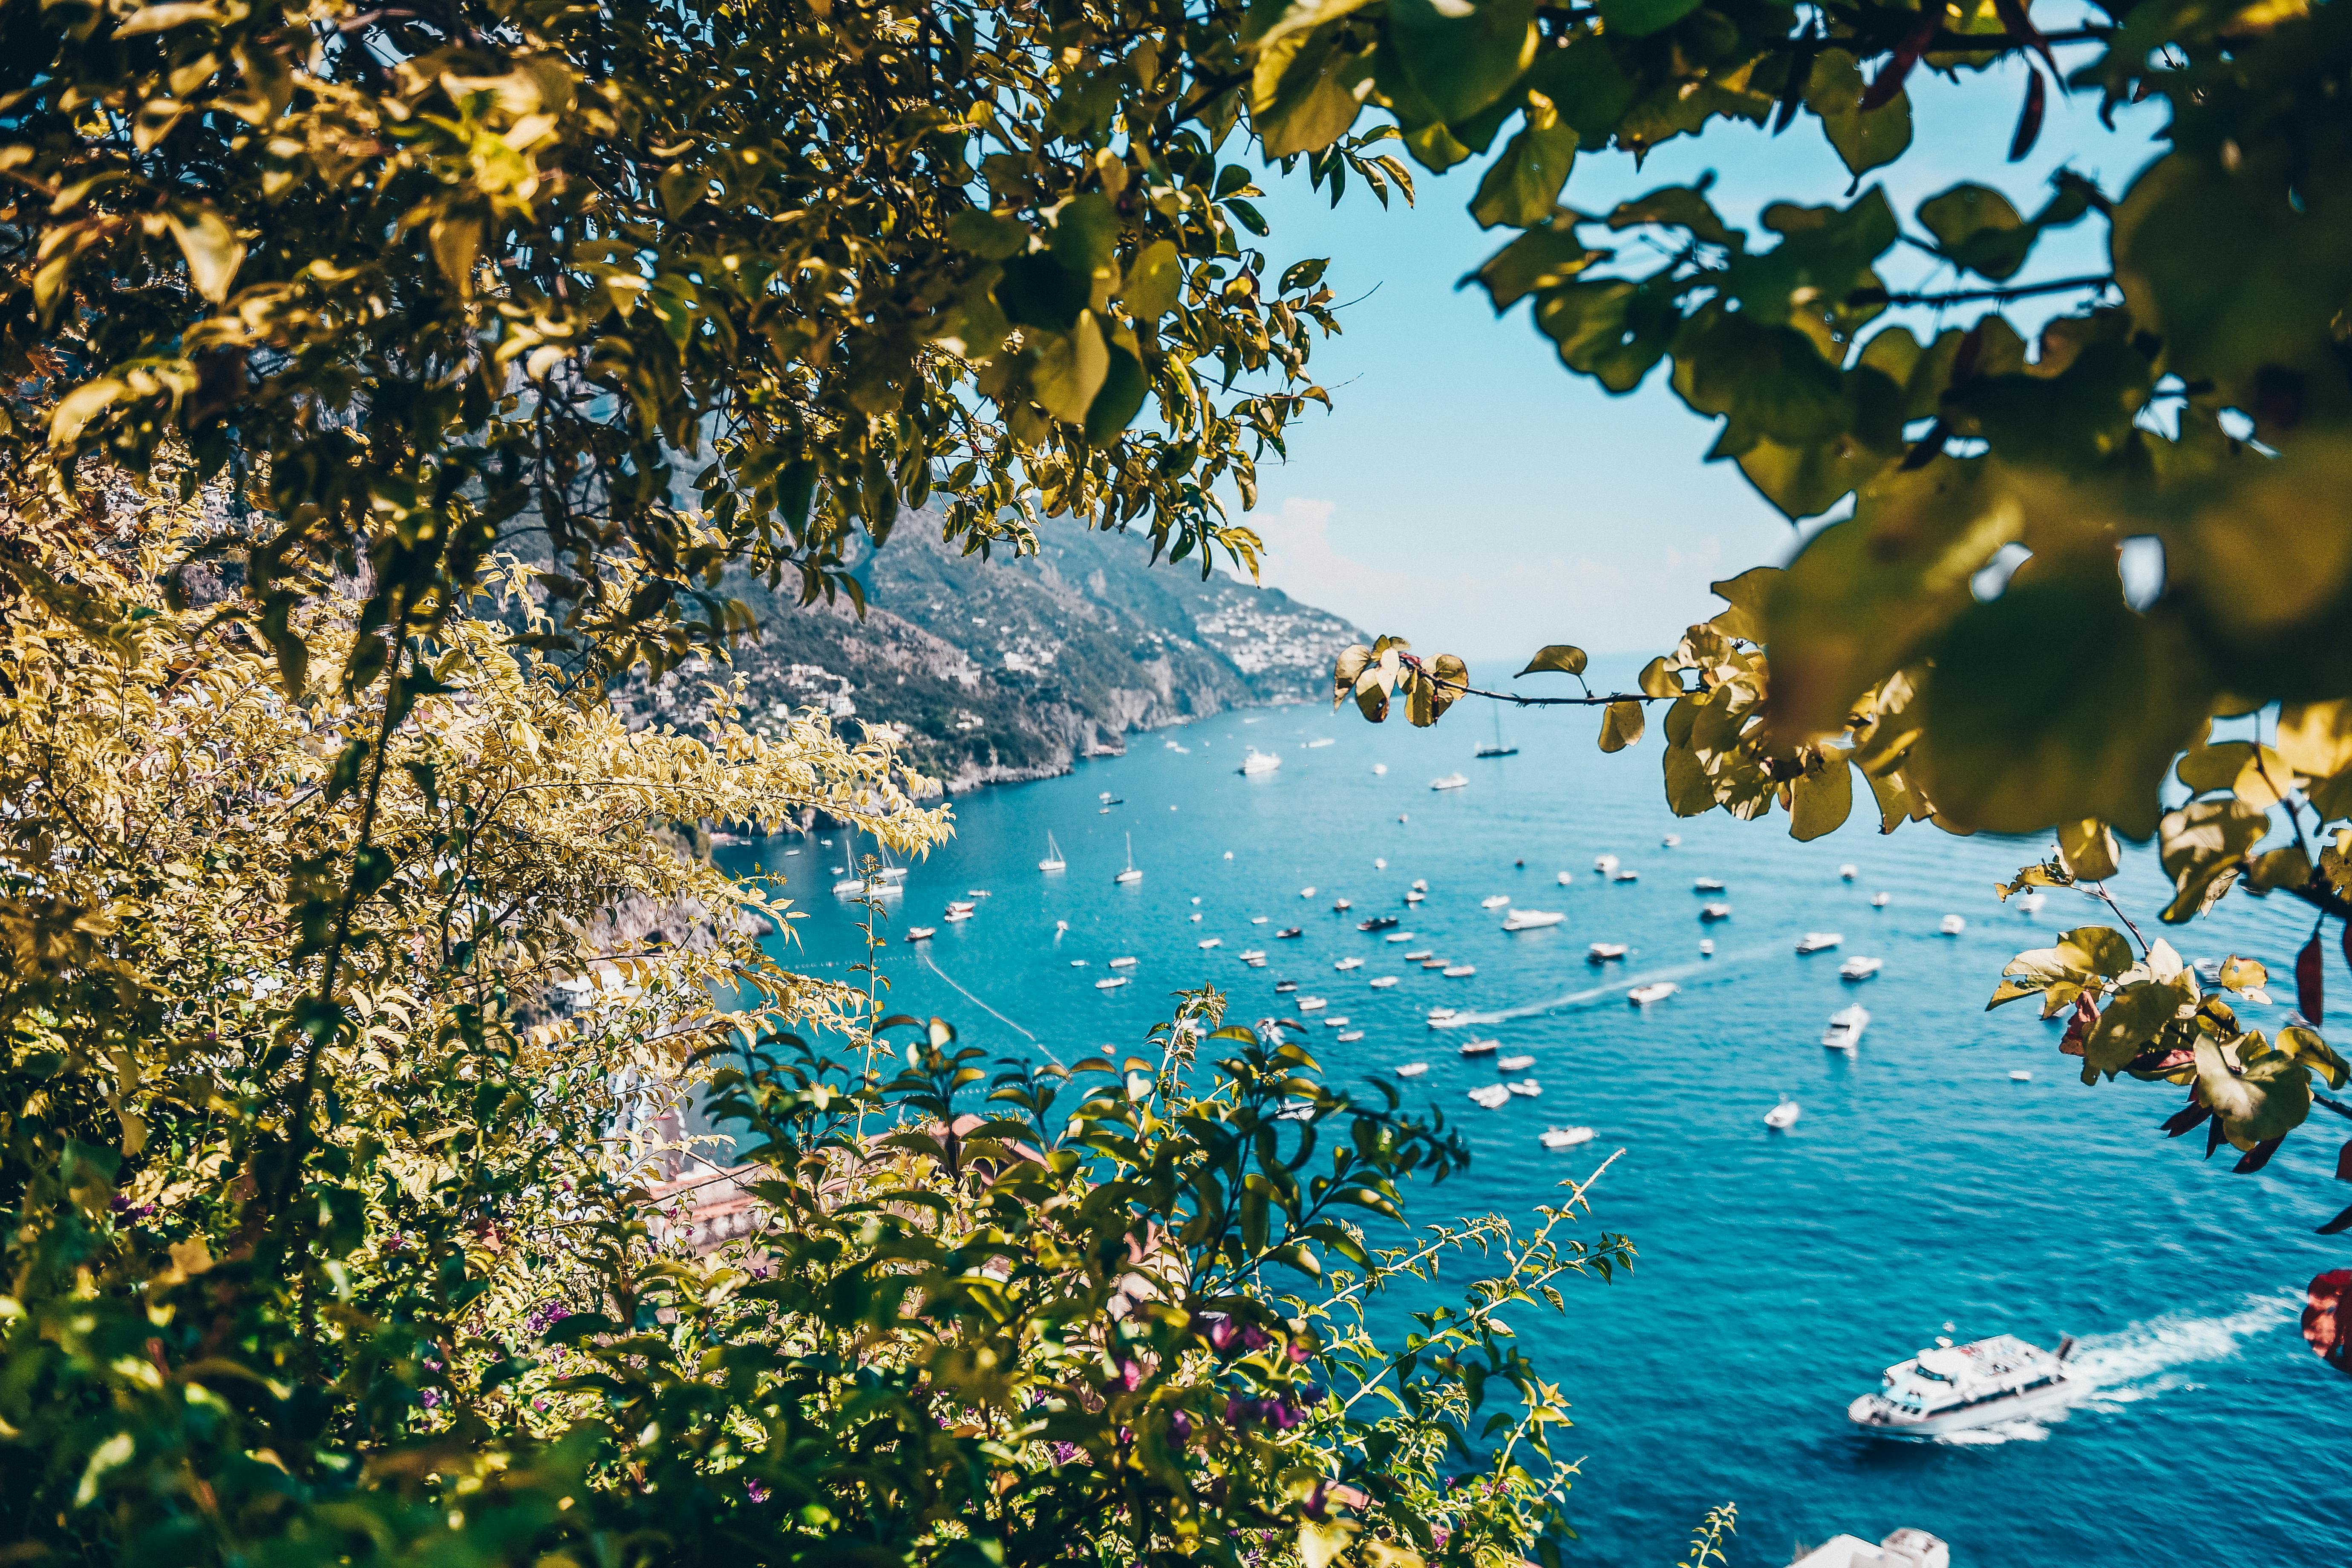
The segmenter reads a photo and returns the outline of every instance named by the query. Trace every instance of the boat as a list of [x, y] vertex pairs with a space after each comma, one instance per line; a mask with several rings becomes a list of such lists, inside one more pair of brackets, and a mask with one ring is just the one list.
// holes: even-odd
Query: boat
[[1445, 1005], [1429, 1008], [1425, 1016], [1433, 1024], [1443, 1019], [1453, 1018], [1458, 1010]]
[[1360, 957], [1351, 955], [1334, 962], [1333, 967], [1339, 972], [1348, 972], [1362, 966], [1364, 961]]
[[1290, 927], [1278, 931], [1276, 934], [1276, 940], [1297, 939], [1302, 935], [1302, 928], [1297, 927]]
[[1300, 996], [1297, 1004], [1297, 1009], [1302, 1012], [1314, 1012], [1323, 1010], [1328, 1005], [1325, 999], [1313, 996]]
[[1840, 966], [1839, 973], [1841, 979], [1849, 982], [1859, 982], [1874, 977], [1883, 967], [1883, 960], [1876, 957], [1854, 956], [1847, 959]]
[[1887, 908], [1891, 902], [1891, 894], [1883, 890], [1873, 895], [1869, 901], [1872, 908], [1878, 909]]
[[1848, 1406], [1848, 1419], [1872, 1435], [1894, 1437], [1935, 1437], [2062, 1406], [2074, 1400], [2087, 1384], [2072, 1376], [2067, 1363], [2075, 1342], [2064, 1337], [2054, 1350], [2044, 1350], [2013, 1335], [2002, 1334], [1960, 1346], [1939, 1335], [1936, 1345], [1885, 1370], [1880, 1391], [1857, 1396]]
[[1414, 1061], [1399, 1065], [1395, 1070], [1399, 1078], [1412, 1078], [1424, 1075], [1428, 1069], [1428, 1066], [1425, 1062]]
[[1627, 992], [1629, 1002], [1636, 1005], [1647, 1005], [1675, 994], [1678, 988], [1674, 983], [1661, 981], [1635, 987]]
[[1278, 994], [1286, 994], [1295, 993], [1298, 988], [1298, 982], [1285, 979], [1277, 981], [1273, 989]]
[[1712, 878], [1700, 878], [1694, 880], [1693, 887], [1695, 891], [1705, 892], [1716, 892], [1725, 890], [1726, 885], [1722, 879]]
[[1851, 863], [1841, 865], [1839, 868], [1839, 875], [1843, 881], [1851, 882], [1856, 879], [1858, 873], [1857, 868]]
[[1612, 854], [1603, 854], [1597, 857], [1594, 861], [1594, 869], [1604, 874], [1613, 871], [1620, 864], [1620, 858]]
[[1677, 847], [1682, 843], [1681, 836], [1675, 834], [1667, 834], [1662, 837], [1661, 846], [1669, 848]]
[[1384, 776], [1388, 770], [1385, 763], [1374, 763], [1371, 770], [1376, 776]]
[[1795, 951], [1801, 955], [1837, 948], [1842, 942], [1842, 933], [1831, 932], [1808, 932], [1796, 942]]
[[1493, 710], [1495, 723], [1495, 739], [1491, 744], [1482, 745], [1475, 749], [1475, 755], [1476, 759], [1495, 759], [1511, 756], [1517, 754], [1517, 748], [1506, 744], [1503, 736], [1500, 722], [1500, 708]]
[[1938, 924], [1938, 934], [1948, 936], [1958, 936], [1965, 931], [1967, 923], [1964, 918], [1955, 913], [1943, 916]]
[[1253, 968], [1261, 969], [1265, 966], [1265, 960], [1262, 954], [1255, 957], [1244, 956], [1243, 962], [1248, 966]]
[[1444, 966], [1442, 971], [1443, 976], [1449, 978], [1469, 977], [1475, 973], [1475, 966], [1469, 964], [1455, 964]]
[[1253, 775], [1274, 772], [1281, 766], [1281, 759], [1278, 752], [1262, 752], [1253, 746], [1248, 751], [1244, 759], [1237, 770], [1241, 774]]
[[1392, 987], [1398, 984], [1398, 977], [1391, 975], [1381, 975], [1370, 979], [1368, 984], [1371, 989], [1384, 989]]
[[1334, 737], [1319, 737], [1307, 742], [1304, 749], [1319, 749], [1330, 746], [1336, 743]]
[[1839, 1010], [1832, 1015], [1821, 1042], [1825, 1047], [1850, 1051], [1854, 1049], [1871, 1020], [1869, 1012], [1857, 1004]]
[[1314, 897], [1317, 890], [1315, 887], [1311, 885], [1301, 889], [1298, 896], [1304, 899]]
[[1434, 791], [1443, 791], [1463, 788], [1469, 782], [1465, 774], [1456, 772], [1431, 781], [1430, 788]]
[[1326, 1028], [1345, 1028], [1351, 1021], [1346, 1015], [1334, 1015], [1320, 1020]]
[[1365, 1031], [1358, 1029], [1342, 1032], [1336, 1037], [1338, 1043], [1347, 1044], [1360, 1041], [1365, 1037]]
[[1565, 1128], [1549, 1127], [1539, 1135], [1539, 1142], [1544, 1148], [1555, 1151], [1577, 1146], [1591, 1141], [1596, 1135], [1595, 1131], [1587, 1125]]
[[[1084, 959], [1074, 959], [1069, 961], [1069, 966], [1074, 967], [1090, 967], [1090, 962]], [[916, 928], [919, 930], [926, 930], [929, 928]]]
[[1504, 1085], [1496, 1084], [1478, 1087], [1467, 1091], [1467, 1098], [1485, 1108], [1496, 1109], [1507, 1102], [1510, 1097], [1509, 1089]]
[[1482, 909], [1493, 909], [1504, 907], [1509, 904], [1511, 900], [1508, 895], [1497, 894], [1482, 900], [1480, 905]]
[[1563, 870], [1557, 874], [1556, 879], [1557, 883], [1561, 886], [1568, 886], [1572, 884], [1573, 878], [1570, 872]]
[[1433, 955], [1432, 950], [1423, 949], [1406, 952], [1402, 956], [1405, 961], [1417, 963], [1428, 960]]
[[1222, 946], [1222, 937], [1210, 937], [1199, 941], [1195, 945], [1200, 949], [1204, 951]]
[[1400, 917], [1384, 915], [1373, 917], [1358, 923], [1357, 929], [1360, 931], [1370, 932], [1391, 930], [1401, 924]]
[[1121, 987], [1129, 984], [1128, 978], [1124, 976], [1110, 976], [1094, 982], [1095, 988], [1101, 991], [1106, 991]]
[[1601, 942], [1591, 943], [1588, 951], [1588, 962], [1601, 963], [1625, 958], [1628, 950], [1627, 945], [1620, 942]]
[[951, 905], [947, 910], [943, 917], [944, 921], [950, 923], [958, 923], [970, 920], [975, 911], [970, 905], [955, 906]]
[[1237, 956], [1242, 962], [1248, 963], [1261, 962], [1266, 957], [1263, 950], [1250, 949], [1240, 952]]
[[2033, 1075], [2030, 1069], [2011, 1069], [2009, 1076], [2012, 1081], [2024, 1082], [2032, 1081]]
[[936, 935], [936, 928], [925, 926], [919, 926], [908, 929], [904, 939], [909, 944], [929, 940]]
[[1433, 958], [1423, 961], [1422, 967], [1425, 970], [1442, 970], [1447, 967], [1447, 961], [1441, 958]]
[[1631, 883], [1638, 880], [1638, 872], [1629, 868], [1623, 868], [1616, 870], [1611, 874], [1610, 879], [1616, 883]]
[[1493, 1038], [1474, 1038], [1464, 1043], [1459, 1048], [1459, 1054], [1465, 1058], [1494, 1054], [1499, 1047], [1499, 1040]]
[[1099, 792], [1097, 798], [1099, 803], [1108, 804], [1118, 804], [1118, 798], [1109, 791]]
[[1425, 879], [1417, 879], [1410, 885], [1412, 891], [1425, 894], [1428, 889], [1428, 884]]
[[1040, 871], [1048, 873], [1064, 871], [1066, 868], [1066, 861], [1049, 830], [1047, 856], [1036, 864]]
[[1778, 1131], [1785, 1130], [1794, 1125], [1801, 1114], [1801, 1107], [1794, 1100], [1783, 1099], [1766, 1113], [1763, 1119], [1767, 1128]]
[[1188, 921], [1192, 923], [1199, 923], [1204, 919], [1201, 912], [1194, 912], [1188, 915]]
[[1139, 961], [1134, 956], [1122, 956], [1110, 959], [1108, 966], [1115, 969], [1131, 968], [1136, 966]]
[[1732, 918], [1732, 907], [1727, 903], [1719, 902], [1710, 902], [1703, 907], [1699, 918], [1704, 921], [1719, 921]]
[[1254, 925], [1264, 925], [1269, 923], [1269, 918], [1265, 916], [1257, 916], [1251, 919], [1250, 923]]
[[1351, 901], [1344, 897], [1335, 900], [1332, 907], [1333, 912], [1344, 912], [1352, 907]]
[[1789, 1568], [1848, 1568], [1856, 1563], [1880, 1568], [1951, 1568], [1952, 1559], [1949, 1545], [1928, 1531], [1905, 1526], [1888, 1533], [1876, 1547], [1850, 1532], [1841, 1532], [1796, 1559]]
[[1531, 1055], [1521, 1054], [1498, 1058], [1496, 1064], [1497, 1070], [1507, 1073], [1523, 1071], [1534, 1065], [1535, 1059]]
[[1703, 957], [1712, 956], [1716, 950], [1714, 942], [1710, 939], [1702, 939], [1699, 944], [1699, 952]]
[[2039, 914], [2046, 900], [2045, 895], [2037, 890], [2032, 890], [2017, 896], [2012, 901], [2015, 907], [2024, 913], [2030, 915]]
[[1132, 856], [1132, 837], [1130, 832], [1126, 836], [1128, 858], [1125, 868], [1115, 876], [1114, 880], [1117, 884], [1133, 884], [1141, 880], [1143, 873], [1134, 866]]
[[1401, 931], [1390, 933], [1383, 938], [1385, 943], [1402, 943], [1413, 940], [1414, 933]]
[[1539, 1083], [1532, 1078], [1507, 1083], [1504, 1086], [1509, 1094], [1516, 1097], [1531, 1098], [1539, 1097], [1542, 1091]]
[[1423, 901], [1426, 895], [1421, 890], [1408, 890], [1403, 896], [1403, 900], [1410, 905], [1415, 905]]
[[1507, 911], [1502, 929], [1507, 931], [1513, 931], [1546, 928], [1561, 923], [1566, 919], [1563, 912], [1513, 909]]

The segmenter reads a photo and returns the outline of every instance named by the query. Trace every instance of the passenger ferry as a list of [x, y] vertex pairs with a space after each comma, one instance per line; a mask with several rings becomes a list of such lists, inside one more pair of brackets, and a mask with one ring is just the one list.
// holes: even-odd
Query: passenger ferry
[[1857, 1396], [1848, 1406], [1848, 1419], [1874, 1436], [1935, 1437], [2065, 1405], [2077, 1396], [2084, 1385], [2070, 1375], [2066, 1364], [2075, 1344], [2070, 1335], [2049, 1352], [2012, 1335], [2002, 1334], [1960, 1346], [1940, 1337], [1935, 1346], [1885, 1370], [1880, 1392]]

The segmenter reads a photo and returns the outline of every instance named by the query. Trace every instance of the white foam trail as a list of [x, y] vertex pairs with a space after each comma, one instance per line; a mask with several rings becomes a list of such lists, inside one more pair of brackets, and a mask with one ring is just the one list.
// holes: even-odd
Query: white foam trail
[[1456, 1013], [1446, 1019], [1430, 1022], [1433, 1028], [1445, 1029], [1476, 1026], [1516, 1020], [1577, 1006], [1608, 997], [1621, 998], [1631, 989], [1662, 980], [1675, 979], [1704, 971], [1718, 971], [1737, 966], [1741, 961], [1739, 955], [1725, 955], [1636, 973], [1621, 975], [1608, 983], [1549, 1000], [1495, 1010]]

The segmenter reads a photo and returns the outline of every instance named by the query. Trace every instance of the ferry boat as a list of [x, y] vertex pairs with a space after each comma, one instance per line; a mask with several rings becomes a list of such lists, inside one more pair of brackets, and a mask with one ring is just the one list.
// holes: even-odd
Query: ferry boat
[[1588, 961], [1598, 963], [1624, 958], [1628, 951], [1627, 945], [1620, 942], [1592, 942], [1588, 951]]
[[1511, 900], [1508, 895], [1497, 894], [1481, 900], [1480, 908], [1488, 910], [1504, 907], [1509, 904]]
[[1456, 772], [1431, 781], [1430, 788], [1434, 791], [1442, 791], [1458, 789], [1466, 786], [1468, 780], [1465, 774]]
[[1850, 1051], [1854, 1049], [1871, 1020], [1871, 1014], [1856, 1004], [1832, 1014], [1821, 1042], [1825, 1047]]
[[1806, 933], [1796, 943], [1795, 951], [1801, 955], [1836, 948], [1843, 942], [1842, 933], [1815, 931]]
[[1412, 1078], [1424, 1075], [1428, 1069], [1428, 1064], [1418, 1060], [1399, 1065], [1395, 1070], [1399, 1078]]
[[1723, 880], [1714, 878], [1700, 878], [1694, 880], [1694, 891], [1706, 892], [1714, 892], [1725, 890], [1726, 885]]
[[1277, 752], [1261, 752], [1253, 746], [1248, 751], [1244, 761], [1237, 770], [1241, 774], [1251, 775], [1270, 773], [1281, 767], [1281, 758]]
[[1719, 902], [1710, 902], [1703, 907], [1699, 916], [1703, 921], [1719, 921], [1732, 918], [1732, 907], [1727, 903]]
[[1965, 931], [1967, 924], [1965, 918], [1956, 913], [1943, 916], [1938, 925], [1938, 933], [1947, 936], [1958, 936]]
[[1539, 1136], [1540, 1144], [1547, 1150], [1559, 1150], [1573, 1147], [1591, 1141], [1596, 1135], [1595, 1131], [1587, 1125], [1565, 1128], [1553, 1127], [1546, 1129]]
[[1856, 956], [1846, 959], [1841, 965], [1839, 972], [1841, 979], [1847, 982], [1860, 982], [1874, 977], [1883, 967], [1883, 960], [1877, 957]]
[[1132, 856], [1132, 832], [1126, 835], [1127, 849], [1127, 863], [1124, 869], [1115, 876], [1114, 880], [1117, 884], [1133, 884], [1141, 880], [1143, 873], [1134, 866]]
[[1496, 1065], [1498, 1071], [1508, 1073], [1524, 1071], [1534, 1064], [1535, 1058], [1530, 1055], [1521, 1054], [1498, 1058]]
[[1066, 870], [1066, 861], [1050, 832], [1048, 833], [1048, 854], [1036, 864], [1041, 872], [1054, 873]]
[[1513, 909], [1507, 911], [1502, 928], [1506, 932], [1546, 928], [1561, 923], [1566, 919], [1563, 912]]
[[1646, 1005], [1664, 999], [1675, 994], [1678, 988], [1674, 983], [1661, 981], [1635, 987], [1628, 992], [1628, 1001], [1634, 1005]]
[[2075, 1343], [2069, 1335], [2053, 1350], [2044, 1350], [2013, 1335], [2002, 1334], [1960, 1346], [1941, 1336], [1936, 1345], [1886, 1369], [1879, 1392], [1858, 1395], [1848, 1406], [1848, 1419], [1874, 1436], [1935, 1437], [2062, 1406], [2077, 1397], [2084, 1385], [2070, 1374], [2067, 1363]]
[[[1499, 1040], [1495, 1038], [1474, 1038], [1464, 1043], [1459, 1048], [1459, 1054], [1465, 1058], [1494, 1054], [1499, 1047]], [[1438, 1020], [1433, 1019], [1433, 1024]]]

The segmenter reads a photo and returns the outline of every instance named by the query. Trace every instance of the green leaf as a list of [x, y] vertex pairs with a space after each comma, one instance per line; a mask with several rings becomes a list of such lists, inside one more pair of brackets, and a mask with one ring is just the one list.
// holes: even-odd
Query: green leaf
[[1636, 37], [1646, 37], [1667, 28], [1698, 8], [1705, 0], [1600, 0], [1599, 10], [1609, 31]]
[[1981, 184], [1962, 183], [1928, 200], [1918, 208], [1919, 221], [1937, 239], [1945, 255], [1958, 264], [1997, 282], [2008, 279], [2021, 267], [2037, 236], [2005, 195]]
[[1889, 101], [1864, 114], [1859, 107], [1865, 86], [1855, 57], [1842, 50], [1826, 50], [1815, 59], [1807, 89], [1806, 106], [1821, 119], [1827, 138], [1850, 173], [1857, 177], [1900, 156], [1909, 146], [1914, 133], [1908, 92], [1899, 92]]
[[1610, 253], [1587, 247], [1576, 237], [1574, 220], [1564, 217], [1528, 230], [1489, 258], [1475, 273], [1465, 276], [1459, 287], [1475, 281], [1486, 289], [1498, 315], [1529, 293], [1564, 284], [1593, 261], [1608, 258]]
[[1162, 238], [1141, 249], [1127, 271], [1121, 300], [1139, 325], [1150, 326], [1178, 306], [1183, 277], [1183, 268], [1173, 242]]
[[1066, 332], [1040, 334], [1037, 365], [1032, 375], [1032, 395], [1055, 418], [1073, 423], [1083, 422], [1109, 373], [1110, 353], [1090, 311], [1081, 311], [1075, 325]]
[[[2200, 1036], [2195, 1042], [2196, 1079], [2200, 1098], [2221, 1120], [2228, 1141], [2241, 1151], [2290, 1131], [2306, 1119], [2312, 1101], [2310, 1068], [2296, 1061], [2257, 1076], [2252, 1068], [2243, 1075], [2234, 1072], [2212, 1038]], [[2261, 1045], [2263, 1037], [2252, 1033], [2236, 1044], [2243, 1055], [2247, 1041]]]
[[2117, 875], [2118, 851], [2113, 834], [2103, 822], [2094, 819], [2059, 824], [2056, 835], [2060, 857], [2069, 874], [2079, 879], [2097, 881]]
[[1791, 784], [1791, 837], [1804, 842], [1820, 837], [1842, 826], [1851, 813], [1853, 802], [1852, 765], [1845, 752], [1830, 751], [1824, 756], [1822, 768], [1800, 776]]
[[1139, 360], [1123, 346], [1113, 344], [1108, 351], [1108, 365], [1100, 386], [1087, 408], [1083, 427], [1088, 445], [1107, 447], [1125, 431], [1143, 407], [1150, 382]]
[[1611, 703], [1605, 708], [1599, 740], [1600, 749], [1606, 752], [1615, 752], [1640, 741], [1645, 727], [1645, 716], [1641, 704], [1629, 700]]
[[1579, 139], [1577, 132], [1545, 110], [1538, 124], [1535, 111], [1530, 110], [1530, 123], [1513, 137], [1499, 158], [1486, 170], [1470, 206], [1471, 215], [1484, 228], [1503, 226], [1524, 227], [1550, 219], [1574, 162]]
[[1027, 250], [1030, 241], [1029, 228], [1015, 218], [978, 209], [970, 209], [957, 215], [945, 230], [949, 244], [988, 260], [1003, 260]]
[[1591, 376], [1614, 394], [1630, 393], [1665, 353], [1682, 321], [1670, 292], [1621, 280], [1570, 283], [1540, 293], [1535, 311], [1537, 328], [1557, 342], [1561, 359], [1571, 369]]
[[1539, 650], [1517, 674], [1522, 677], [1538, 672], [1555, 671], [1580, 677], [1587, 668], [1588, 658], [1584, 650], [1571, 645], [1549, 645]]
[[1388, 0], [1388, 25], [1405, 72], [1444, 122], [1456, 125], [1496, 101], [1532, 61], [1540, 40], [1534, 25], [1534, 0]]
[[2300, 889], [2310, 881], [2314, 870], [2308, 854], [2300, 845], [2288, 845], [2256, 857], [2246, 873], [2246, 882], [2250, 890], [2256, 893], [2266, 893], [2273, 890]]
[[2103, 1073], [2115, 1073], [2156, 1045], [2159, 1031], [2194, 1004], [2175, 983], [2146, 981], [2124, 987], [2107, 1003], [2084, 1041], [2085, 1068]]
[[1270, 159], [1323, 150], [1348, 132], [1363, 107], [1358, 89], [1370, 81], [1371, 53], [1348, 48], [1345, 27], [1335, 22], [1309, 32], [1291, 33], [1276, 38], [1258, 53], [1251, 81], [1251, 118]]

